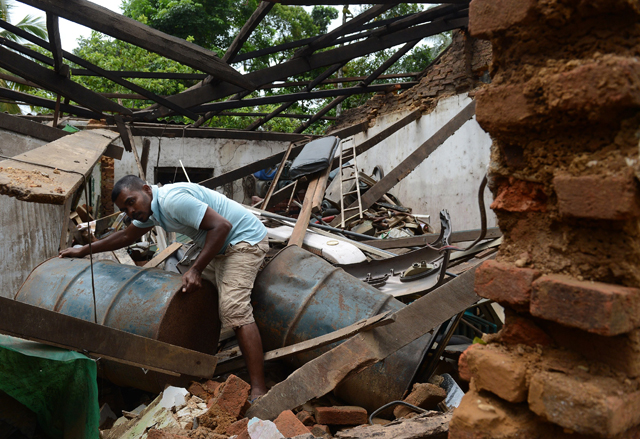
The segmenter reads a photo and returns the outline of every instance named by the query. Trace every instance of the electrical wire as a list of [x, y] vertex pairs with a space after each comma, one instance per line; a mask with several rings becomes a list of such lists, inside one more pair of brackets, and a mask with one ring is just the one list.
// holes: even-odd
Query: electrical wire
[[[68, 170], [45, 164], [33, 162], [6, 156], [0, 154], [0, 158], [17, 162], [46, 168], [56, 170], [67, 173], [81, 175], [87, 202], [89, 204], [88, 191], [88, 183], [84, 174], [78, 171]], [[92, 289], [94, 318], [94, 322], [97, 323], [97, 310], [94, 277], [92, 252], [91, 237], [92, 237], [91, 232], [90, 222], [87, 220], [87, 226], [89, 242], [90, 262], [91, 277]]]

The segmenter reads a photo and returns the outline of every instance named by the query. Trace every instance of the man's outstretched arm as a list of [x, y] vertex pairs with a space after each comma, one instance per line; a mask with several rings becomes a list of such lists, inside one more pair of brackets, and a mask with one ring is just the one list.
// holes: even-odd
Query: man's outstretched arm
[[[153, 227], [145, 228], [139, 228], [131, 224], [126, 229], [116, 232], [104, 239], [91, 243], [91, 249], [93, 253], [97, 253], [115, 250], [128, 246], [134, 243], [146, 233], [150, 231]], [[83, 247], [77, 248], [68, 248], [61, 251], [60, 250], [59, 257], [81, 258], [89, 254], [89, 245], [84, 245]]]
[[203, 249], [190, 268], [183, 276], [183, 292], [188, 292], [193, 291], [201, 287], [201, 274], [206, 267], [222, 248], [226, 239], [232, 228], [232, 224], [226, 219], [209, 207], [207, 207], [205, 214], [199, 226], [200, 230], [206, 230], [207, 232]]

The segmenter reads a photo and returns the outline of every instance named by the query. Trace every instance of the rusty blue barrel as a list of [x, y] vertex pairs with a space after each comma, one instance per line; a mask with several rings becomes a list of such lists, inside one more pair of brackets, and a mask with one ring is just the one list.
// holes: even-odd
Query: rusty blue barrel
[[[389, 311], [396, 311], [406, 306], [391, 296], [383, 293], [330, 264], [321, 258], [295, 246], [291, 246], [281, 251], [273, 260], [269, 262], [256, 279], [252, 300], [255, 318], [261, 333], [265, 350], [272, 350], [324, 335], [362, 320]], [[334, 392], [350, 404], [361, 406], [371, 411], [393, 400], [401, 399], [411, 382], [423, 358], [431, 337], [429, 333], [398, 351], [383, 361], [343, 381]], [[293, 356], [291, 362], [297, 367], [315, 358], [336, 344]]]
[[[180, 275], [156, 269], [148, 269], [101, 260], [93, 262], [96, 307], [98, 323], [107, 326], [208, 354], [214, 354], [219, 340], [220, 329], [217, 294], [213, 286], [208, 282], [198, 291], [187, 294], [181, 293], [182, 279]], [[52, 258], [46, 261], [33, 270], [15, 296], [15, 300], [88, 321], [94, 321], [94, 307], [90, 261], [86, 259]], [[118, 385], [129, 386], [153, 392], [163, 391], [165, 384], [186, 385], [192, 377], [177, 377], [100, 359], [99, 369], [103, 376]]]

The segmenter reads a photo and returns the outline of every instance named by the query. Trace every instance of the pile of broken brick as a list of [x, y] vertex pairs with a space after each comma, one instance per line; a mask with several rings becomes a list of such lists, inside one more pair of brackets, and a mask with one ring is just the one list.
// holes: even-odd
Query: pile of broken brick
[[423, 409], [421, 414], [406, 406], [399, 405], [378, 417], [369, 420], [369, 415], [364, 408], [352, 406], [325, 406], [313, 401], [293, 410], [285, 410], [273, 421], [244, 417], [249, 405], [250, 384], [232, 374], [223, 382], [212, 381], [194, 382], [186, 389], [168, 388], [140, 412], [117, 420], [109, 430], [102, 430], [100, 436], [104, 439], [115, 439], [137, 437], [152, 439], [279, 439], [288, 438], [303, 439], [324, 438], [357, 439], [374, 438], [382, 439], [403, 438], [447, 438], [448, 425], [452, 415], [452, 410], [439, 411], [446, 396], [446, 391], [438, 385], [429, 383], [417, 383], [403, 401]]

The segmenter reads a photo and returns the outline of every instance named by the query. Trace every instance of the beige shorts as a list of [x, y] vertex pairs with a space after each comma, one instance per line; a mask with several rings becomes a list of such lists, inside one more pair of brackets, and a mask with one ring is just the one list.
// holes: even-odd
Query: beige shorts
[[237, 328], [254, 322], [251, 295], [252, 288], [259, 269], [269, 249], [267, 236], [255, 246], [243, 241], [232, 246], [228, 246], [224, 254], [215, 256], [202, 273], [203, 278], [212, 282], [217, 286], [219, 302], [219, 316], [224, 327]]

